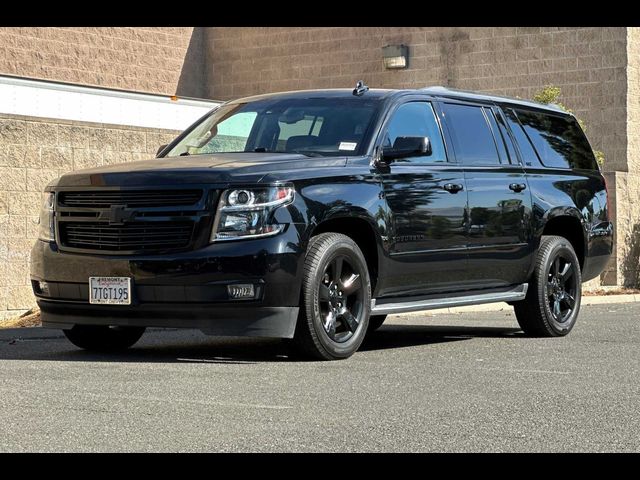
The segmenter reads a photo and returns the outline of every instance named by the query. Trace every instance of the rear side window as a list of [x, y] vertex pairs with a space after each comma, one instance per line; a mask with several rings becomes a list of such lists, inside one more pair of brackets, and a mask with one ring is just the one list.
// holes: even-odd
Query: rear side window
[[453, 140], [457, 160], [466, 165], [492, 165], [501, 163], [493, 134], [482, 107], [458, 104], [444, 104], [445, 117]]
[[499, 126], [500, 135], [506, 146], [508, 151], [509, 162], [512, 164], [517, 164], [519, 163], [517, 154], [511, 137], [505, 124], [505, 121], [500, 111], [495, 111], [495, 117]]
[[505, 163], [506, 164], [510, 163], [505, 144], [498, 126], [496, 120], [494, 113], [488, 108], [484, 108], [484, 112], [487, 119], [490, 125], [497, 148], [498, 149], [501, 163]]
[[581, 128], [575, 119], [570, 116], [561, 116], [523, 110], [516, 110], [517, 117], [534, 146], [543, 165], [548, 167], [598, 170], [596, 159]]
[[529, 139], [519, 123], [514, 111], [511, 109], [505, 109], [504, 111], [507, 121], [516, 141], [524, 164], [528, 166], [535, 166], [539, 165], [539, 159]]

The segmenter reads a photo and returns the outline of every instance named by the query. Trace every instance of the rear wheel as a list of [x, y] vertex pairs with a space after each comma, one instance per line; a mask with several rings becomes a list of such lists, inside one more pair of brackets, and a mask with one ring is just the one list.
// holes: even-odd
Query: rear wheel
[[294, 343], [303, 354], [319, 359], [330, 360], [348, 358], [360, 347], [367, 330], [371, 300], [370, 281], [365, 259], [360, 249], [352, 239], [342, 234], [334, 233], [324, 233], [312, 238], [308, 248], [303, 275], [302, 302], [294, 339]]
[[106, 352], [124, 350], [135, 344], [141, 337], [145, 331], [145, 327], [115, 327], [95, 325], [76, 325], [68, 330], [63, 330], [66, 337], [75, 345], [81, 348], [91, 351], [95, 351]]
[[387, 315], [372, 315], [374, 316], [370, 316], [369, 320], [368, 331], [372, 332], [378, 329], [382, 326], [385, 321], [387, 317]]
[[575, 324], [579, 312], [581, 300], [581, 286], [582, 282], [579, 261], [570, 242], [563, 237], [555, 236], [543, 236], [541, 242], [534, 271], [529, 286], [525, 300], [514, 303], [516, 317], [520, 326], [527, 335], [541, 337], [567, 336]]

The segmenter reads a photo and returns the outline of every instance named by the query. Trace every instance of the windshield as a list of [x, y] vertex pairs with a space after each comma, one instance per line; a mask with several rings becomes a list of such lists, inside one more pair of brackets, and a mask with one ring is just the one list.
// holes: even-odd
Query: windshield
[[245, 103], [228, 104], [221, 106], [194, 128], [171, 149], [166, 156], [195, 155], [214, 153], [256, 152], [301, 153], [310, 156], [333, 156], [360, 155], [368, 138], [370, 126], [379, 102], [375, 99], [351, 98], [293, 99], [270, 99]]

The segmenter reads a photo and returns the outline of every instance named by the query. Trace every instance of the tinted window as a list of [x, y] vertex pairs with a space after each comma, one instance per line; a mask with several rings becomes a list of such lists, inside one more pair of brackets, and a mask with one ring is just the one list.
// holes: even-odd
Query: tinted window
[[[286, 123], [280, 120], [278, 123], [280, 130], [276, 151], [284, 153], [287, 149], [287, 145], [290, 146], [302, 137], [302, 141], [314, 142], [318, 140], [319, 133], [323, 122], [323, 118], [311, 115], [305, 115], [300, 118], [294, 118], [294, 122]], [[292, 137], [299, 137], [294, 139], [289, 142]]]
[[527, 134], [531, 140], [543, 164], [548, 167], [587, 169], [594, 170], [598, 169], [595, 158], [585, 136], [574, 117], [555, 115], [523, 110], [516, 110], [516, 114]]
[[501, 163], [508, 164], [509, 160], [505, 146], [504, 141], [500, 132], [493, 112], [489, 108], [484, 108], [484, 112], [488, 121], [489, 121], [492, 130], [493, 136], [497, 146], [499, 153]]
[[387, 133], [383, 145], [388, 147], [393, 145], [397, 137], [429, 137], [432, 149], [432, 155], [425, 157], [415, 157], [398, 160], [401, 161], [409, 161], [413, 163], [420, 162], [446, 162], [446, 155], [443, 141], [439, 126], [436, 120], [434, 112], [430, 103], [424, 102], [412, 102], [401, 105], [393, 115], [387, 127]]
[[306, 115], [299, 120], [292, 123], [288, 123], [279, 122], [280, 131], [279, 140], [286, 140], [292, 136], [303, 135], [312, 135], [317, 136], [322, 125], [323, 118], [309, 115]]
[[254, 122], [257, 115], [255, 112], [243, 112], [224, 120], [217, 124], [217, 133], [206, 145], [206, 152], [233, 151], [243, 151], [245, 147]]
[[524, 165], [530, 166], [539, 164], [539, 159], [530, 141], [519, 123], [515, 114], [512, 109], [506, 109], [505, 112], [507, 121], [514, 136], [522, 158]]
[[500, 134], [504, 142], [507, 147], [509, 158], [509, 162], [512, 164], [517, 164], [519, 163], [518, 159], [512, 139], [504, 122], [505, 122], [503, 116], [499, 112], [495, 115], [499, 128]]
[[362, 154], [370, 137], [370, 126], [380, 104], [377, 98], [357, 98], [352, 96], [335, 98], [287, 98], [277, 97], [243, 103], [234, 103], [221, 106], [205, 118], [183, 137], [166, 156], [171, 157], [188, 154], [193, 155], [235, 152], [267, 152], [300, 153], [310, 156], [341, 156]]
[[444, 108], [447, 122], [453, 141], [457, 159], [462, 163], [470, 165], [490, 165], [499, 163], [499, 157], [493, 135], [482, 108], [468, 105], [450, 104], [445, 104]]

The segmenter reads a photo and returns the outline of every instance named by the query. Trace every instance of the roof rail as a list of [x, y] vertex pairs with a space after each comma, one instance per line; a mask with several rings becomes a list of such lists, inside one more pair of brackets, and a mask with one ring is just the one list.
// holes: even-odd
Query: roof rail
[[557, 112], [572, 115], [555, 104], [546, 104], [530, 100], [504, 96], [498, 95], [493, 95], [441, 86], [432, 86], [419, 89], [420, 91], [453, 98], [480, 100], [503, 103], [507, 103], [525, 106]]

